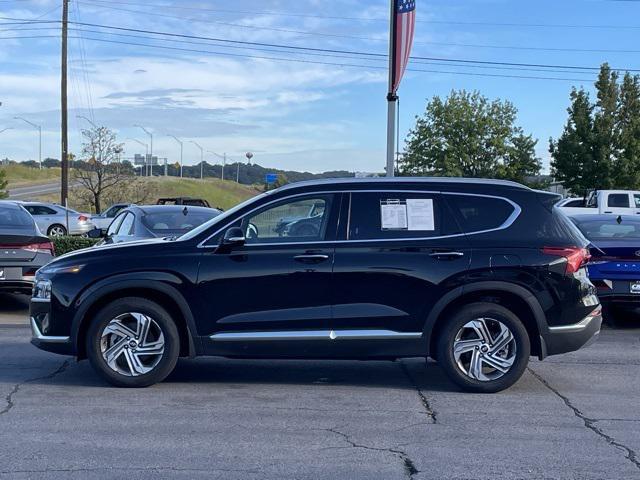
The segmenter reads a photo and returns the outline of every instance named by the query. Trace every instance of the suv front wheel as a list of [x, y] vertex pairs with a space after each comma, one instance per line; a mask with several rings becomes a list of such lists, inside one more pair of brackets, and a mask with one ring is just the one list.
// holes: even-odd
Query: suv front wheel
[[438, 339], [437, 352], [439, 362], [451, 380], [467, 391], [482, 393], [491, 393], [503, 390], [514, 384], [522, 375], [527, 365], [530, 354], [530, 341], [525, 327], [515, 314], [503, 306], [491, 303], [474, 303], [462, 307], [450, 316]]
[[173, 371], [179, 355], [180, 341], [176, 326], [168, 313], [158, 304], [142, 298], [128, 297], [113, 302], [104, 307], [93, 320], [86, 337], [86, 351], [91, 364], [107, 381], [118, 387], [146, 387], [161, 381]]

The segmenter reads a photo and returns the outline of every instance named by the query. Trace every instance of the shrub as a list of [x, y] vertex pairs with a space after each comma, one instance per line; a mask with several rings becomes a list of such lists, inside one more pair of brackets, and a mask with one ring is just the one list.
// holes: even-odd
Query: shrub
[[59, 237], [51, 237], [51, 241], [53, 242], [56, 256], [58, 256], [77, 250], [90, 247], [96, 244], [100, 239], [96, 239], [72, 236], [61, 236]]

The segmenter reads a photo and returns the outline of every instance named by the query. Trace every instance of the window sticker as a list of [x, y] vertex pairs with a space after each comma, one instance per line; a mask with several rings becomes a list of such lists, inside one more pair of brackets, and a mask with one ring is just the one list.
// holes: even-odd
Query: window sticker
[[381, 226], [382, 230], [405, 230], [408, 228], [407, 217], [407, 211], [406, 204], [399, 200], [383, 200], [380, 202], [381, 222]]
[[433, 199], [407, 199], [406, 204], [408, 224], [408, 230], [413, 231], [435, 231], [434, 218], [434, 214]]

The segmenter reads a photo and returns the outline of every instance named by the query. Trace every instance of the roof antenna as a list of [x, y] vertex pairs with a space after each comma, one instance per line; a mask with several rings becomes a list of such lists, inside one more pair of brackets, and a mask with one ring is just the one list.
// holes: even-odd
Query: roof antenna
[[185, 206], [182, 211], [182, 214], [185, 216], [189, 215], [188, 214], [188, 210], [186, 206]]
[[617, 223], [620, 224], [622, 223], [622, 219], [621, 215], [618, 215], [617, 219], [616, 220]]

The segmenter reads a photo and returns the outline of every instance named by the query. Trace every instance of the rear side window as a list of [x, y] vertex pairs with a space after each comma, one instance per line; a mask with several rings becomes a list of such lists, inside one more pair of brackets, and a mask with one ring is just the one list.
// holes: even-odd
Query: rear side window
[[610, 194], [608, 197], [608, 201], [607, 206], [617, 208], [630, 208], [629, 201], [629, 194]]
[[584, 207], [584, 200], [580, 199], [576, 200], [573, 200], [568, 202], [563, 205], [565, 207], [569, 207], [573, 208], [574, 207]]
[[514, 212], [515, 208], [512, 204], [505, 200], [500, 198], [466, 195], [446, 195], [444, 196], [451, 207], [458, 215], [463, 230], [467, 233], [479, 232], [499, 228], [504, 224]]
[[394, 239], [413, 238], [425, 238], [449, 235], [460, 232], [450, 215], [442, 215], [445, 208], [439, 195], [403, 192], [358, 193], [354, 191], [351, 195], [351, 205], [348, 234], [349, 240]]

